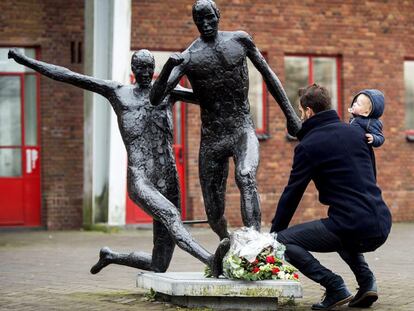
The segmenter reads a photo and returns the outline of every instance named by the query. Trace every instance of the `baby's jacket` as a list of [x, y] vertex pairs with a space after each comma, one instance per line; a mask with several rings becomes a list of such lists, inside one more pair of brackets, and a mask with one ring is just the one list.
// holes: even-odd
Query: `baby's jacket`
[[373, 136], [373, 140], [372, 147], [379, 147], [383, 144], [385, 139], [382, 131], [383, 125], [379, 119], [382, 115], [384, 111], [385, 101], [383, 93], [381, 91], [374, 89], [366, 89], [359, 92], [354, 98], [351, 105], [360, 94], [364, 94], [370, 98], [372, 104], [372, 108], [371, 112], [367, 117], [361, 116], [353, 116], [350, 121], [351, 126], [352, 125], [361, 127], [365, 132], [370, 134]]

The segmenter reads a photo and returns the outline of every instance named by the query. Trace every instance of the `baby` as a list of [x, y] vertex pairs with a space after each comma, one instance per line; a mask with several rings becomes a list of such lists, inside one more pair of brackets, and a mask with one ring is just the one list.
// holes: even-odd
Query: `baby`
[[379, 147], [383, 144], [385, 139], [382, 132], [382, 123], [379, 119], [383, 114], [385, 102], [383, 93], [381, 91], [374, 89], [364, 89], [355, 96], [352, 102], [352, 106], [348, 110], [352, 115], [350, 122], [351, 125], [359, 126], [366, 132], [365, 136], [367, 137], [368, 144], [372, 144], [373, 147]]

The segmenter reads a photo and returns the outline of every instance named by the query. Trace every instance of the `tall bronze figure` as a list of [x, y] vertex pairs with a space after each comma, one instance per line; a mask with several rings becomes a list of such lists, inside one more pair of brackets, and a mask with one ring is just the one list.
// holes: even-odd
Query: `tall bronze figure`
[[[72, 72], [65, 68], [34, 60], [23, 55], [17, 50], [9, 50], [9, 57], [21, 64], [31, 68], [52, 79], [70, 84], [99, 94], [108, 99], [117, 116], [119, 129], [127, 151], [128, 159], [127, 184], [129, 196], [137, 205], [154, 218], [153, 226], [154, 242], [152, 255], [140, 252], [125, 254], [116, 253], [105, 247], [101, 249], [99, 261], [91, 268], [91, 273], [96, 273], [109, 264], [114, 263], [151, 271], [164, 272], [170, 264], [175, 244], [207, 265], [211, 268], [214, 276], [218, 276], [221, 272], [222, 266], [222, 259], [229, 246], [229, 239], [222, 240], [214, 256], [197, 243], [183, 225], [180, 215], [179, 184], [172, 147], [173, 138], [172, 107], [173, 103], [178, 100], [189, 102], [195, 102], [195, 97], [189, 90], [179, 89], [172, 90], [157, 107], [150, 104], [151, 83], [155, 65], [153, 55], [147, 50], [141, 50], [133, 54], [131, 62], [131, 68], [136, 80], [136, 85], [122, 85], [115, 81], [103, 80]], [[183, 60], [178, 54], [174, 54], [169, 59], [158, 78], [159, 83], [155, 87], [162, 87], [175, 66], [180, 64]], [[164, 89], [156, 91], [164, 94]]]
[[191, 83], [194, 93], [200, 102], [202, 126], [201, 131], [201, 144], [199, 154], [199, 173], [206, 212], [211, 227], [222, 239], [228, 236], [226, 220], [224, 216], [226, 184], [230, 157], [234, 158], [236, 182], [241, 194], [241, 214], [244, 225], [260, 229], [261, 217], [259, 196], [256, 183], [256, 173], [259, 161], [259, 145], [253, 122], [250, 115], [250, 106], [248, 100], [248, 92], [249, 84], [246, 58], [247, 56], [262, 75], [270, 92], [279, 104], [287, 119], [288, 134], [295, 135], [300, 128], [300, 121], [293, 109], [279, 80], [269, 66], [249, 35], [242, 31], [230, 32], [218, 30], [220, 13], [214, 1], [208, 0], [197, 0], [193, 6], [193, 19], [200, 33], [200, 37], [193, 42], [183, 53], [184, 62], [174, 68], [166, 85], [160, 85], [160, 80], [151, 93], [151, 103], [160, 104], [167, 94], [175, 88], [182, 76], [186, 75]]

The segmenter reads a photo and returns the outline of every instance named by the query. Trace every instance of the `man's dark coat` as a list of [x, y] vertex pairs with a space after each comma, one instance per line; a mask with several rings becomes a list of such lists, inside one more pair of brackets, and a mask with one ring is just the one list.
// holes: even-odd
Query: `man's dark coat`
[[335, 110], [329, 110], [317, 114], [305, 121], [297, 136], [300, 141], [299, 145], [295, 148], [294, 161], [289, 181], [280, 199], [275, 216], [272, 222], [272, 231], [279, 232], [287, 227], [296, 209], [309, 182], [313, 180], [319, 192], [319, 199], [322, 204], [329, 206], [328, 217], [321, 220], [327, 228], [341, 238], [344, 243], [353, 245], [356, 241], [386, 238], [390, 232], [391, 224], [391, 213], [382, 198], [381, 191], [377, 185], [371, 158], [372, 149], [367, 144], [364, 131], [358, 128], [341, 122]]

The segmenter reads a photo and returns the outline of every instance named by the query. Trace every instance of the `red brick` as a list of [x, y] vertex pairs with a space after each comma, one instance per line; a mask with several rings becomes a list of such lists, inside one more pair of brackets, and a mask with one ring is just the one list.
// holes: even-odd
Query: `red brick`
[[[82, 226], [83, 165], [83, 91], [74, 87], [55, 82], [42, 76], [40, 89], [41, 149], [42, 224], [50, 229], [61, 229], [78, 228]], [[76, 41], [83, 42], [84, 34], [84, 0], [67, 1], [63, 0], [25, 0], [23, 1], [0, 1], [0, 45], [7, 46], [22, 46], [39, 47], [41, 55], [41, 60], [63, 66], [78, 72], [83, 72], [83, 64], [71, 64], [70, 49], [70, 41]]]
[[[387, 106], [383, 118], [386, 143], [376, 151], [379, 184], [396, 221], [414, 221], [414, 207], [411, 203], [414, 195], [413, 177], [414, 173], [414, 144], [406, 143], [404, 133], [404, 101], [403, 62], [405, 57], [414, 57], [414, 2], [400, 0], [390, 1], [319, 1], [285, 0], [281, 1], [259, 0], [216, 0], [221, 12], [220, 29], [225, 30], [244, 30], [251, 34], [260, 50], [266, 53], [268, 61], [283, 83], [284, 79], [284, 54], [289, 53], [303, 53], [342, 56], [342, 103], [343, 115], [354, 93], [364, 88], [379, 88], [386, 94]], [[199, 35], [192, 19], [191, 10], [192, 0], [151, 1], [135, 0], [132, 4], [132, 47], [154, 50], [183, 50]], [[273, 98], [269, 95], [269, 129], [270, 139], [260, 143], [261, 162], [257, 176], [262, 204], [263, 221], [267, 226], [273, 217], [278, 199], [288, 180], [295, 144], [285, 141], [285, 120]], [[198, 155], [200, 122], [198, 108], [188, 106], [187, 125], [187, 206], [189, 214], [196, 218], [205, 218], [202, 196], [198, 179]], [[326, 216], [326, 208], [319, 204], [316, 189], [312, 186], [307, 190], [293, 221], [300, 222]], [[241, 226], [239, 195], [234, 182], [234, 174], [229, 175], [226, 214], [231, 225]]]

